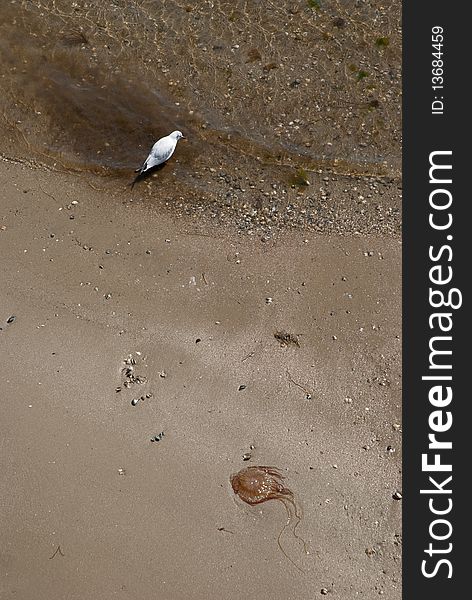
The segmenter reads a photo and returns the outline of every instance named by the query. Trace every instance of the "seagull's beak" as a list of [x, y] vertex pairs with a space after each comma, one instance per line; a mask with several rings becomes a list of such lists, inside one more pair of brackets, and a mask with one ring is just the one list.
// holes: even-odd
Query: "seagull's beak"
[[183, 136], [179, 139], [187, 140], [187, 137]]

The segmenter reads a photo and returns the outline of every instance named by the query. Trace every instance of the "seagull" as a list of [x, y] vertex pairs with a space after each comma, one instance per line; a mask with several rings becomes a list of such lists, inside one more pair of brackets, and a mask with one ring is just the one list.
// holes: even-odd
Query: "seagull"
[[153, 146], [147, 158], [144, 162], [142, 166], [134, 171], [138, 174], [130, 186], [133, 187], [140, 177], [150, 169], [166, 162], [173, 154], [179, 139], [186, 139], [181, 132], [177, 130], [158, 140]]

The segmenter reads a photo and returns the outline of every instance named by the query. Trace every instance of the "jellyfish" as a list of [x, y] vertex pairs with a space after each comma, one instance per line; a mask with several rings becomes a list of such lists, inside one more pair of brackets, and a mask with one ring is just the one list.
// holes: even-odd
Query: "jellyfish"
[[271, 500], [277, 500], [283, 503], [287, 512], [287, 521], [278, 535], [277, 542], [279, 548], [287, 559], [300, 571], [303, 572], [300, 568], [286, 553], [281, 544], [281, 537], [286, 528], [290, 526], [293, 516], [295, 517], [295, 523], [291, 530], [294, 537], [303, 543], [305, 553], [308, 554], [306, 542], [295, 532], [301, 520], [301, 512], [295, 501], [293, 493], [290, 489], [283, 484], [284, 477], [278, 469], [274, 467], [258, 466], [252, 466], [247, 468], [242, 469], [238, 473], [231, 475], [230, 480], [233, 491], [241, 500], [250, 505], [256, 505]]

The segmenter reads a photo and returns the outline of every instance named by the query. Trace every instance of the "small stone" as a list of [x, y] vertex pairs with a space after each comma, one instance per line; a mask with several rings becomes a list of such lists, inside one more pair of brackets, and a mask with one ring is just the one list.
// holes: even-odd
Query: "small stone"
[[267, 297], [265, 300], [266, 304], [271, 304], [273, 302], [273, 298], [271, 297]]
[[104, 298], [107, 300], [111, 298], [112, 297], [111, 293], [108, 293], [104, 295]]
[[320, 592], [322, 596], [323, 595], [327, 595], [328, 593], [328, 589], [326, 588], [321, 588]]
[[402, 499], [402, 495], [401, 492], [397, 491], [395, 491], [392, 496], [392, 498], [396, 500], [400, 500]]
[[247, 386], [243, 384], [239, 386], [238, 391], [242, 391], [242, 390], [246, 389]]
[[131, 404], [132, 406], [136, 406], [139, 401], [139, 398], [134, 398], [133, 400], [132, 398]]
[[249, 453], [245, 453], [244, 455], [243, 453], [242, 459], [243, 457], [243, 461], [249, 461], [251, 458], [251, 454]]
[[159, 375], [161, 378], [165, 378], [167, 377], [167, 373], [165, 371], [161, 371], [159, 374]]
[[7, 323], [9, 324], [13, 323], [16, 319], [16, 317], [17, 316], [13, 315], [11, 316], [7, 319]]

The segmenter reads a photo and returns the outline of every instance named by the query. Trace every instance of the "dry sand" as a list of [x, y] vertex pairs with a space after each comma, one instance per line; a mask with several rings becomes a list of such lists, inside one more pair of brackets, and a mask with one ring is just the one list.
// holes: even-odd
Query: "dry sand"
[[[400, 241], [394, 237], [320, 235], [309, 231], [281, 234], [265, 242], [227, 229], [220, 231], [176, 219], [103, 180], [37, 169], [11, 161], [0, 162], [1, 343], [2, 359], [0, 597], [24, 600], [165, 599], [314, 599], [324, 594], [341, 599], [400, 599], [401, 501], [391, 497], [400, 487]], [[304, 515], [297, 531], [307, 543], [310, 555], [287, 529], [280, 540], [285, 551], [303, 572], [294, 567], [277, 546], [277, 537], [287, 518], [282, 504], [272, 501], [253, 508], [236, 500], [228, 480], [231, 474], [250, 464], [280, 467]], [[123, 362], [131, 356], [136, 362], [134, 374], [144, 381], [124, 388]], [[281, 329], [298, 336], [299, 344], [282, 347], [273, 334]], [[153, 394], [133, 407], [131, 399]], [[150, 442], [161, 431], [162, 441]]]

